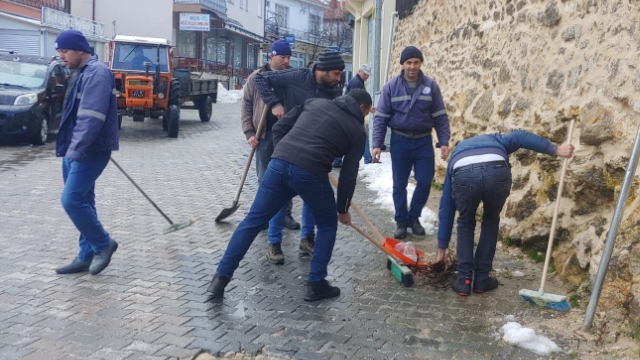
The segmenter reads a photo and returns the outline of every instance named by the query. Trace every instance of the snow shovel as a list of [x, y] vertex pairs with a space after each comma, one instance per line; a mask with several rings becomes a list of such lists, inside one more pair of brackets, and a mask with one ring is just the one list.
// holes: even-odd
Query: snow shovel
[[112, 157], [110, 160], [141, 193], [154, 207], [169, 223], [171, 225], [163, 231], [165, 235], [172, 232], [191, 226], [196, 220], [191, 218], [189, 221], [181, 223], [174, 223], [155, 203], [137, 184], [124, 170]]
[[[550, 260], [555, 232], [559, 209], [559, 206], [562, 195], [564, 181], [568, 160], [566, 157], [563, 161], [557, 193], [556, 203], [555, 203], [548, 243], [540, 288], [538, 291], [526, 289], [522, 289], [518, 292], [524, 300], [542, 307], [558, 310], [567, 311], [571, 309], [566, 296], [548, 293], [545, 293], [544, 289]], [[571, 143], [572, 134], [575, 120], [572, 120], [569, 126], [568, 138], [568, 142]]]
[[[235, 213], [239, 207], [239, 198], [243, 188], [244, 183], [254, 155], [256, 148], [252, 147], [240, 182], [233, 202], [231, 206], [227, 208], [224, 208], [215, 220], [215, 222], [220, 222]], [[266, 121], [267, 112], [269, 108], [265, 105], [263, 110], [256, 134], [259, 138], [263, 127]]]

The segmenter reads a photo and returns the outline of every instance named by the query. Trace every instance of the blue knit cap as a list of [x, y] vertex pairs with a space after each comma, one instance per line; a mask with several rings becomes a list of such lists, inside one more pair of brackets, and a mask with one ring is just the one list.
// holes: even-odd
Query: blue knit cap
[[76, 30], [65, 30], [56, 38], [55, 45], [56, 50], [62, 49], [80, 51], [91, 54], [92, 53], [91, 48], [85, 36], [80, 31]]
[[273, 43], [271, 50], [271, 54], [275, 56], [276, 55], [285, 55], [291, 56], [292, 54], [291, 48], [289, 44], [289, 43], [284, 40], [278, 40]]

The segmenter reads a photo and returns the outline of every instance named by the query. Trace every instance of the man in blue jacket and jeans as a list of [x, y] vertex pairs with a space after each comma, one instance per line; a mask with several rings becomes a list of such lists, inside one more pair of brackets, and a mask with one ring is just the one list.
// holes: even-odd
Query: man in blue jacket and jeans
[[[463, 140], [455, 147], [448, 165], [439, 211], [438, 248], [435, 263], [444, 260], [450, 239], [456, 210], [459, 211], [457, 234], [458, 277], [452, 285], [452, 289], [461, 296], [468, 296], [471, 292], [471, 284], [473, 280], [473, 292], [480, 293], [495, 289], [499, 283], [497, 279], [489, 276], [496, 248], [501, 211], [509, 195], [512, 181], [508, 155], [522, 148], [542, 153], [567, 158], [572, 156], [574, 148], [570, 143], [558, 146], [539, 136], [525, 131], [515, 131], [505, 135], [497, 133], [481, 135]], [[474, 235], [476, 223], [476, 211], [481, 201], [483, 205], [483, 215], [479, 242], [474, 256]]]
[[58, 274], [76, 273], [89, 271], [93, 275], [98, 274], [107, 267], [118, 245], [107, 233], [98, 219], [95, 204], [95, 182], [109, 162], [111, 151], [119, 149], [118, 118], [115, 93], [115, 82], [113, 74], [106, 66], [93, 57], [91, 49], [83, 34], [76, 30], [66, 30], [59, 35], [55, 43], [61, 59], [69, 69], [74, 70], [68, 85], [64, 101], [62, 118], [57, 138], [56, 155], [63, 158], [62, 165], [64, 187], [61, 198], [62, 205], [67, 214], [80, 233], [79, 242], [79, 254], [70, 264], [55, 269]]
[[[373, 162], [378, 162], [388, 126], [392, 131], [390, 145], [393, 181], [393, 196], [397, 228], [394, 238], [402, 239], [407, 236], [407, 227], [411, 227], [413, 234], [422, 236], [426, 233], [419, 221], [423, 208], [426, 204], [430, 191], [435, 169], [434, 149], [431, 134], [434, 127], [436, 131], [443, 160], [447, 158], [450, 133], [449, 123], [439, 87], [434, 80], [424, 75], [420, 69], [423, 59], [422, 53], [415, 46], [408, 46], [402, 52], [400, 61], [403, 69], [401, 74], [392, 79], [383, 87], [374, 118], [373, 131]], [[417, 182], [409, 210], [407, 206], [407, 187], [412, 168]]]

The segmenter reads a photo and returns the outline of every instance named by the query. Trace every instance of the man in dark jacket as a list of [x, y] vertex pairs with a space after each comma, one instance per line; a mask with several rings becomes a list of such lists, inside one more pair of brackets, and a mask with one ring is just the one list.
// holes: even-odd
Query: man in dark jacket
[[62, 164], [64, 187], [61, 198], [62, 206], [80, 233], [79, 243], [80, 251], [71, 264], [55, 269], [58, 274], [76, 273], [89, 271], [93, 276], [106, 268], [118, 246], [105, 230], [96, 215], [94, 185], [108, 163], [112, 150], [119, 149], [118, 120], [115, 92], [115, 82], [113, 74], [106, 66], [91, 56], [91, 50], [87, 41], [83, 34], [76, 30], [66, 30], [59, 35], [55, 43], [61, 59], [69, 69], [75, 70], [70, 80], [65, 96], [63, 114], [57, 138], [56, 155], [63, 158]]
[[[363, 124], [371, 105], [371, 98], [366, 91], [357, 89], [334, 100], [320, 99], [309, 99], [303, 105], [288, 112], [273, 128], [275, 148], [271, 161], [248, 214], [235, 230], [208, 289], [212, 294], [211, 298], [222, 298], [224, 290], [264, 223], [272, 217], [295, 195], [299, 195], [309, 207], [317, 222], [318, 231], [307, 283], [306, 301], [313, 301], [338, 296], [341, 290], [330, 285], [325, 279], [336, 236], [338, 219], [344, 224], [350, 224], [349, 206], [355, 188], [359, 163], [365, 139]], [[332, 159], [341, 155], [345, 156], [344, 165], [341, 170], [336, 204], [333, 190], [328, 180]]]
[[[439, 88], [434, 80], [424, 75], [420, 69], [423, 59], [421, 51], [413, 46], [408, 46], [402, 51], [400, 62], [403, 68], [402, 73], [384, 85], [377, 107], [374, 120], [372, 157], [374, 162], [378, 162], [388, 126], [391, 130], [390, 150], [392, 163], [393, 195], [397, 227], [394, 237], [400, 239], [407, 237], [407, 228], [410, 227], [415, 235], [425, 235], [425, 231], [419, 220], [429, 195], [435, 169], [435, 157], [431, 134], [434, 126], [438, 137], [442, 160], [447, 158], [448, 152], [448, 143], [450, 136], [449, 122]], [[407, 187], [412, 168], [417, 182], [409, 210], [407, 206]]]
[[[316, 98], [334, 99], [342, 94], [339, 85], [340, 77], [345, 67], [345, 63], [338, 52], [328, 49], [319, 54], [318, 60], [312, 69], [304, 68], [298, 68], [272, 72], [261, 72], [256, 74], [254, 82], [263, 100], [272, 110], [272, 114], [279, 118], [292, 109], [304, 103], [307, 99]], [[305, 241], [313, 245], [315, 237], [314, 233], [315, 221], [308, 206], [303, 203], [302, 214], [301, 241]], [[273, 250], [282, 254], [282, 250], [278, 247]], [[276, 218], [283, 218], [280, 214]]]
[[[472, 280], [474, 292], [481, 293], [494, 289], [498, 286], [498, 279], [489, 276], [496, 247], [501, 211], [510, 193], [511, 183], [511, 172], [508, 160], [510, 154], [522, 148], [546, 154], [570, 158], [574, 149], [573, 145], [567, 144], [557, 146], [540, 136], [524, 131], [515, 131], [505, 135], [498, 133], [481, 135], [463, 140], [455, 147], [448, 165], [439, 211], [438, 248], [435, 262], [443, 261], [449, 244], [456, 210], [459, 211], [457, 234], [458, 277], [452, 285], [452, 289], [462, 297], [470, 294]], [[474, 256], [474, 234], [476, 223], [476, 211], [481, 201], [483, 205], [483, 214], [479, 242]]]

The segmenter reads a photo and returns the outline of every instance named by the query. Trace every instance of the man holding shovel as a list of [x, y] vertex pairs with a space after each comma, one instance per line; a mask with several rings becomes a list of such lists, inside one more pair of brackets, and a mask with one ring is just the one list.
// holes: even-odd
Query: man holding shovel
[[[285, 113], [302, 104], [308, 99], [317, 98], [334, 99], [342, 94], [339, 85], [341, 75], [345, 67], [345, 63], [338, 52], [326, 49], [322, 52], [312, 69], [304, 68], [288, 69], [280, 71], [262, 72], [255, 74], [255, 85], [264, 103], [271, 108], [271, 113], [278, 118], [282, 118]], [[315, 237], [314, 233], [315, 221], [308, 206], [304, 202], [302, 212], [301, 245], [305, 247], [311, 254], [315, 245]], [[282, 209], [270, 223], [270, 232], [276, 233], [281, 232], [285, 218], [286, 209]], [[272, 258], [282, 258], [280, 263], [284, 263], [284, 255], [278, 242], [268, 249], [273, 252]], [[276, 93], [282, 97], [278, 97]]]
[[[248, 77], [244, 93], [241, 118], [243, 131], [250, 146], [256, 149], [256, 169], [258, 181], [261, 182], [274, 149], [272, 129], [278, 118], [269, 111], [266, 118], [265, 130], [260, 134], [256, 134], [265, 104], [262, 100], [254, 83], [254, 79], [257, 73], [283, 70], [289, 68], [291, 53], [290, 45], [285, 40], [276, 40], [272, 46], [270, 53], [270, 63], [257, 70]], [[267, 253], [267, 258], [272, 264], [284, 264], [284, 256], [281, 251], [282, 231], [282, 225], [277, 223], [278, 219], [274, 218], [268, 228], [269, 243]], [[290, 229], [295, 230], [300, 228], [300, 224], [294, 220], [291, 213], [292, 207], [291, 201], [285, 205], [285, 215], [284, 226]], [[306, 239], [302, 239], [300, 246], [300, 255], [312, 255], [313, 245]]]
[[[365, 142], [364, 118], [369, 112], [372, 102], [370, 95], [364, 90], [358, 89], [334, 100], [320, 99], [309, 99], [302, 105], [290, 111], [273, 126], [275, 150], [250, 210], [244, 220], [239, 224], [231, 238], [208, 289], [212, 299], [220, 299], [239, 264], [258, 234], [263, 224], [281, 210], [282, 206], [294, 196], [299, 195], [308, 206], [316, 221], [318, 229], [315, 250], [311, 261], [304, 300], [311, 301], [334, 297], [340, 294], [339, 288], [330, 285], [325, 279], [337, 233], [337, 219], [344, 224], [350, 224], [349, 206], [356, 185], [359, 162], [362, 156]], [[333, 190], [327, 175], [332, 169], [331, 163], [336, 156], [344, 156], [344, 165], [341, 169], [336, 203]]]
[[[512, 182], [508, 155], [522, 148], [570, 159], [575, 147], [569, 143], [558, 146], [539, 136], [528, 132], [519, 130], [504, 135], [499, 133], [481, 135], [463, 140], [455, 147], [448, 165], [439, 211], [438, 248], [435, 263], [444, 260], [451, 236], [456, 209], [459, 212], [457, 234], [458, 277], [452, 285], [452, 289], [461, 296], [470, 296], [473, 281], [473, 292], [480, 293], [495, 289], [499, 284], [497, 278], [488, 276], [491, 270], [497, 242], [501, 211], [510, 192]], [[480, 237], [474, 256], [474, 234], [476, 223], [476, 212], [480, 202], [484, 203]]]

